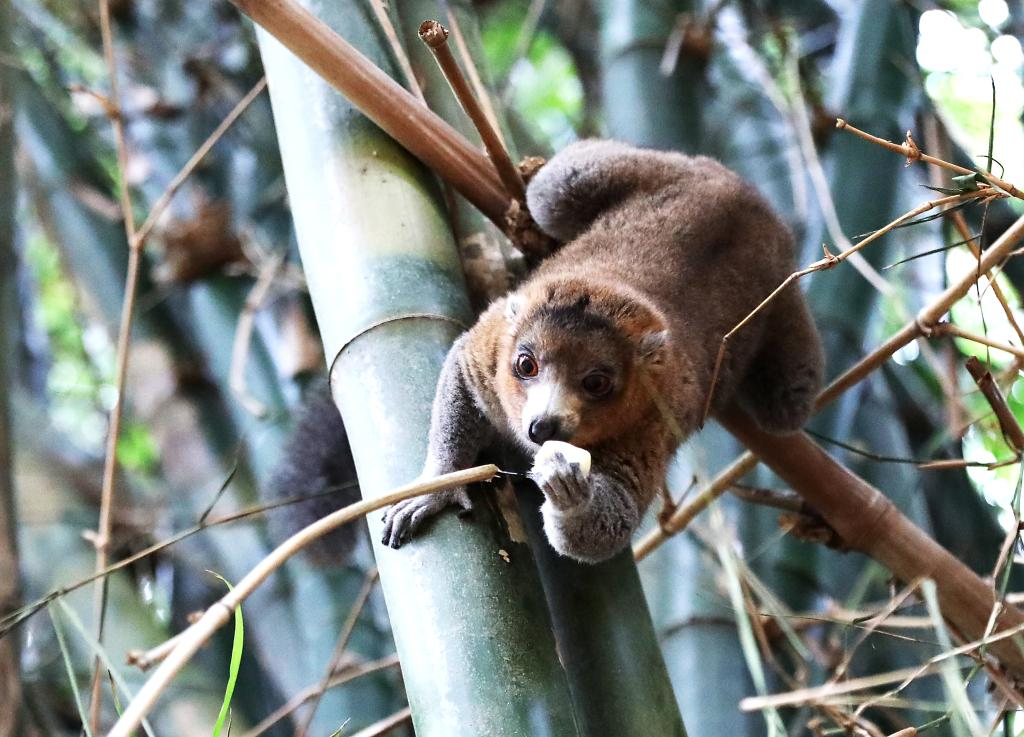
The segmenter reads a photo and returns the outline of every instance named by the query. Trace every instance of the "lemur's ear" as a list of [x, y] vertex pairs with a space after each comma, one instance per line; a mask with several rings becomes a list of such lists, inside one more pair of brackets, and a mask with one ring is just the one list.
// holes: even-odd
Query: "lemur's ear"
[[506, 297], [505, 313], [506, 319], [510, 322], [514, 321], [520, 312], [524, 300], [522, 296], [517, 294], [513, 294]]
[[660, 365], [664, 362], [665, 356], [665, 349], [668, 339], [668, 331], [663, 329], [647, 332], [641, 336], [637, 344], [637, 354], [639, 361], [650, 366]]

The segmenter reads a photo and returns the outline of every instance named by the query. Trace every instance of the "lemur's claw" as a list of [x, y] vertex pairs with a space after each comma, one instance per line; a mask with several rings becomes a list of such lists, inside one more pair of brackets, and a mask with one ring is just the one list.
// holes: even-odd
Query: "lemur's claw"
[[381, 544], [396, 549], [410, 540], [425, 521], [449, 506], [456, 505], [462, 508], [463, 513], [471, 509], [472, 503], [465, 487], [445, 491], [404, 500], [390, 507], [383, 516], [384, 526], [381, 540]]

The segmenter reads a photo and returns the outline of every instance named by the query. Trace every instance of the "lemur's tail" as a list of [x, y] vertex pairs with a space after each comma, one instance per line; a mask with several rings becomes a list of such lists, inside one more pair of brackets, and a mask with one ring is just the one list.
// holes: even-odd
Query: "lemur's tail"
[[[291, 435], [265, 489], [266, 501], [300, 497], [312, 497], [305, 501], [285, 506], [268, 512], [270, 534], [275, 544], [322, 517], [360, 498], [356, 474], [344, 424], [334, 403], [326, 380], [317, 380], [308, 389]], [[339, 565], [347, 561], [362, 526], [348, 524], [322, 537], [307, 548], [310, 559], [322, 566]]]

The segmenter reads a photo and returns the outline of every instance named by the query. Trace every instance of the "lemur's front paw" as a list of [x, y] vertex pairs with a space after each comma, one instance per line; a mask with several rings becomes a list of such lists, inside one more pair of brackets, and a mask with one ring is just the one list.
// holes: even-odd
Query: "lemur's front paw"
[[579, 506], [588, 500], [590, 495], [590, 484], [580, 465], [569, 461], [563, 453], [556, 451], [536, 461], [528, 475], [538, 486], [553, 507], [560, 511], [567, 511]]
[[473, 506], [465, 486], [404, 500], [390, 507], [383, 516], [384, 526], [381, 543], [396, 549], [409, 540], [425, 520], [435, 515], [447, 507], [456, 505], [468, 512]]

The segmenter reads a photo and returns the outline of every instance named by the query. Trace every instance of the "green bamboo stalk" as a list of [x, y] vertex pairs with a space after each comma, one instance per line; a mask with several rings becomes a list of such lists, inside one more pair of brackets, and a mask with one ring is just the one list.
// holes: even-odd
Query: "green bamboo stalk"
[[[0, 66], [0, 170], [7, 173], [0, 178], [0, 264], [6, 264], [0, 271], [0, 617], [17, 608], [21, 598], [19, 561], [16, 531], [16, 510], [12, 463], [11, 412], [9, 400], [15, 373], [12, 366], [18, 332], [18, 314], [14, 284], [14, 222], [15, 198], [13, 118], [14, 99], [10, 65], [3, 62]], [[22, 716], [21, 702], [20, 651], [16, 637], [8, 637], [0, 641], [0, 703], [14, 705], [0, 714], [0, 737], [12, 737], [20, 733]], [[9, 36], [11, 14], [8, 0], [0, 0], [0, 59], [9, 58], [12, 48]]]
[[[420, 472], [436, 379], [450, 341], [472, 320], [458, 260], [432, 178], [403, 150], [269, 35], [259, 30], [259, 42], [267, 74], [300, 250], [332, 375], [333, 393], [346, 421], [363, 496], [372, 497]], [[374, 545], [417, 734], [423, 737], [494, 734], [571, 736], [577, 734], [564, 673], [559, 664], [528, 547], [512, 540], [491, 507], [481, 498], [470, 524], [458, 522], [453, 514], [442, 515], [423, 536], [397, 551]], [[368, 12], [348, 4], [319, 5], [323, 22], [341, 31], [379, 64], [388, 65]], [[371, 518], [372, 537], [379, 538], [381, 523]]]

